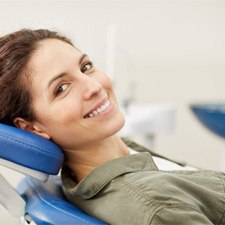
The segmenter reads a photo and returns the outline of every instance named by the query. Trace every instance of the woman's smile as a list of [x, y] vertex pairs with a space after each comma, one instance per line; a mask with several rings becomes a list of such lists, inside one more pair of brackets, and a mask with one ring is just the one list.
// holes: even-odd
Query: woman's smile
[[108, 99], [104, 99], [104, 100], [97, 104], [97, 106], [96, 106], [88, 113], [83, 117], [86, 118], [91, 119], [93, 118], [106, 115], [110, 113], [110, 111], [111, 113], [113, 109], [113, 105], [112, 102]]

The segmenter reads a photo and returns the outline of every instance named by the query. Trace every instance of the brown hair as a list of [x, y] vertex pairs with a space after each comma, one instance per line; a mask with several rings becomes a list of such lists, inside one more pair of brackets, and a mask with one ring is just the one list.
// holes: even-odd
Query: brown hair
[[32, 110], [31, 103], [31, 99], [32, 97], [28, 87], [29, 87], [29, 71], [27, 71], [27, 67], [28, 63], [31, 58], [33, 53], [38, 49], [40, 41], [51, 38], [60, 40], [68, 43], [73, 46], [72, 42], [67, 38], [58, 34], [57, 32], [51, 31], [44, 29], [33, 30], [29, 29], [23, 29], [2, 37], [0, 37], [0, 123], [3, 123], [14, 126], [13, 119], [17, 117], [21, 117], [29, 121], [33, 121], [35, 119], [35, 115]]

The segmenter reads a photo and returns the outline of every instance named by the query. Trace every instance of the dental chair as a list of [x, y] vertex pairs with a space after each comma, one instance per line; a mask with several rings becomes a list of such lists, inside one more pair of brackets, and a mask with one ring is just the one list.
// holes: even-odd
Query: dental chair
[[77, 207], [66, 201], [63, 195], [61, 187], [61, 181], [59, 176], [57, 176], [63, 163], [63, 154], [60, 148], [52, 142], [36, 135], [11, 126], [0, 124], [0, 165], [4, 166], [19, 172], [25, 175], [25, 178], [21, 181], [16, 190], [10, 185], [4, 177], [0, 174], [0, 202], [13, 216], [23, 218], [23, 224], [28, 223], [43, 225], [88, 225], [103, 225], [104, 223], [86, 214]]

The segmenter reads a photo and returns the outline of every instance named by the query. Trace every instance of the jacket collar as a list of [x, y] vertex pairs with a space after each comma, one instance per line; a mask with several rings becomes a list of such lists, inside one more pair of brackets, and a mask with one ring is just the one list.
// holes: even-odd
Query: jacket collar
[[64, 167], [62, 171], [62, 179], [65, 190], [67, 192], [78, 198], [87, 199], [91, 198], [94, 196], [111, 181], [115, 178], [121, 175], [138, 171], [147, 171], [158, 170], [149, 152], [144, 152], [138, 154], [130, 155], [115, 159], [109, 161], [103, 164], [96, 168], [91, 172], [78, 184], [74, 180], [71, 175], [69, 168]]

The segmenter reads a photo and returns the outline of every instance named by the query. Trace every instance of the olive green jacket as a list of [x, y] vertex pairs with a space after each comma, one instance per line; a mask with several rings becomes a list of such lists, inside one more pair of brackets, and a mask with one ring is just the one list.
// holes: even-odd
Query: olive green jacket
[[62, 177], [64, 192], [69, 201], [77, 205], [87, 213], [111, 225], [148, 225], [152, 224], [156, 225], [163, 224], [173, 225], [178, 224], [186, 225], [215, 224], [225, 224], [225, 195], [224, 191], [225, 183], [225, 175], [221, 173], [217, 172], [199, 170], [193, 171], [159, 171], [152, 158], [152, 154], [144, 148], [132, 143], [127, 144], [141, 153], [127, 156], [112, 160], [98, 167], [88, 175], [78, 184], [75, 183], [68, 168], [63, 168]]

